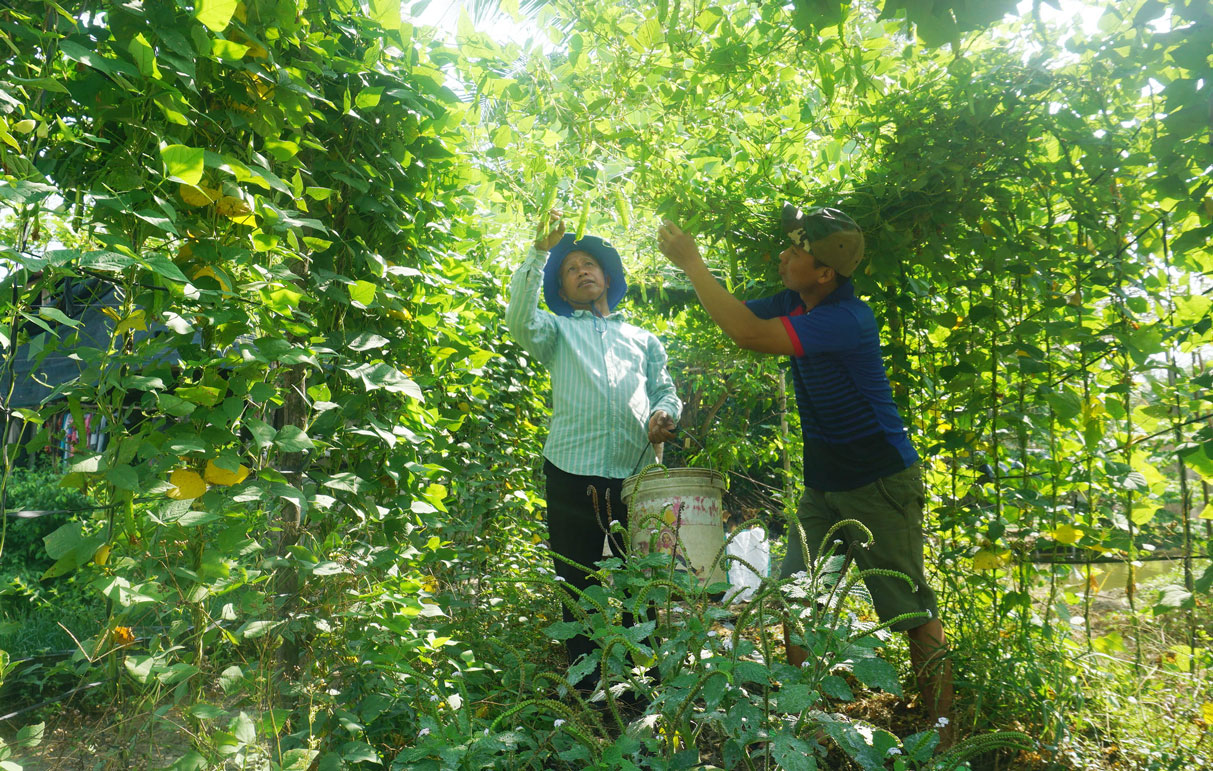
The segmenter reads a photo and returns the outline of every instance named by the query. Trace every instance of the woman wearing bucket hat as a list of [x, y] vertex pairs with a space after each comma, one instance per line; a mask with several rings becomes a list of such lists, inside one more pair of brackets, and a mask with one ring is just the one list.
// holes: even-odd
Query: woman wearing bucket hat
[[[911, 579], [869, 573], [865, 580], [879, 617], [907, 635], [912, 662], [922, 697], [934, 721], [947, 716], [951, 710], [952, 687], [946, 640], [932, 590], [926, 581], [923, 563], [922, 512], [925, 501], [917, 456], [895, 405], [881, 355], [877, 323], [869, 306], [856, 297], [849, 277], [863, 258], [864, 240], [860, 228], [848, 215], [835, 208], [802, 209], [786, 203], [781, 211], [782, 229], [790, 244], [780, 255], [779, 273], [786, 290], [773, 296], [743, 303], [723, 288], [706, 267], [693, 238], [667, 219], [658, 230], [659, 248], [691, 281], [704, 308], [721, 329], [741, 347], [758, 352], [790, 356], [803, 437], [805, 490], [798, 514], [802, 536], [792, 528], [780, 576], [785, 578], [805, 570], [807, 559], [816, 559], [831, 526], [843, 519], [857, 519], [871, 531], [875, 541], [867, 546], [849, 526], [837, 531], [845, 552], [864, 570], [879, 568], [903, 574]], [[797, 666], [806, 659], [807, 651], [793, 643], [785, 625], [785, 642], [790, 663]]]
[[[552, 410], [549, 432], [543, 449], [549, 537], [558, 577], [579, 591], [595, 582], [581, 566], [592, 567], [602, 556], [604, 535], [612, 520], [627, 523], [627, 512], [621, 497], [622, 482], [642, 465], [657, 461], [654, 448], [672, 438], [682, 407], [666, 367], [667, 355], [657, 336], [626, 321], [616, 308], [628, 289], [620, 255], [609, 243], [597, 237], [566, 234], [559, 216], [552, 211], [538, 224], [535, 245], [511, 279], [506, 324], [513, 338], [552, 373]], [[595, 649], [588, 637], [580, 634], [566, 642], [571, 664]], [[541, 290], [549, 311], [537, 307]], [[575, 618], [565, 604], [564, 621]]]

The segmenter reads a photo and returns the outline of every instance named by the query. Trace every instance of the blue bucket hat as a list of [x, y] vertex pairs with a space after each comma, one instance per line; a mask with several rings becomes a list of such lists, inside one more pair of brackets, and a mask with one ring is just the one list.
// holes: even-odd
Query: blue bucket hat
[[571, 316], [575, 310], [560, 296], [560, 269], [566, 256], [573, 251], [584, 251], [598, 262], [609, 282], [607, 293], [608, 308], [613, 311], [627, 291], [627, 284], [620, 256], [616, 249], [603, 239], [587, 235], [576, 241], [574, 233], [566, 233], [557, 244], [550, 249], [544, 268], [544, 296], [549, 309], [558, 315]]

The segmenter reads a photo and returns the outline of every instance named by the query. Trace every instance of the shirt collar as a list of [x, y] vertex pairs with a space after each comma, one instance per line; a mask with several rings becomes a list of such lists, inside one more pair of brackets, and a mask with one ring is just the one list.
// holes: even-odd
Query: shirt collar
[[619, 309], [614, 310], [607, 317], [598, 317], [592, 311], [579, 309], [574, 309], [572, 315], [573, 318], [581, 318], [585, 317], [594, 318], [600, 318], [605, 321], [625, 321], [625, 312]]
[[852, 299], [855, 297], [853, 281], [847, 281], [840, 285], [829, 295], [821, 301], [821, 304], [831, 304], [840, 302], [847, 299]]
[[[832, 305], [837, 303], [841, 303], [845, 299], [855, 299], [855, 281], [848, 281], [835, 287], [835, 291], [829, 293], [814, 307], [819, 308], [823, 305]], [[801, 309], [801, 313], [807, 313], [804, 309], [804, 302], [799, 295], [791, 290], [783, 290], [792, 296], [793, 308], [797, 308]]]
[[[816, 307], [832, 304], [836, 304], [844, 300], [855, 298], [854, 287], [853, 281], [848, 281], [837, 287], [828, 295], [820, 301]], [[794, 299], [795, 305], [804, 308], [804, 303], [799, 294], [790, 290], [784, 290], [793, 295]]]

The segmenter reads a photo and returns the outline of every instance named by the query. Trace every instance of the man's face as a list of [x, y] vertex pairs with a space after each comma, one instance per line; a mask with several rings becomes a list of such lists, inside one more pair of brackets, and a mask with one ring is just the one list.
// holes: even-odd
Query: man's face
[[584, 251], [575, 250], [568, 253], [563, 262], [560, 271], [561, 295], [569, 304], [575, 307], [589, 306], [603, 296], [609, 286], [609, 281], [597, 260]]
[[785, 286], [794, 292], [802, 292], [828, 282], [832, 269], [820, 263], [806, 249], [790, 243], [779, 256], [780, 261], [779, 274]]

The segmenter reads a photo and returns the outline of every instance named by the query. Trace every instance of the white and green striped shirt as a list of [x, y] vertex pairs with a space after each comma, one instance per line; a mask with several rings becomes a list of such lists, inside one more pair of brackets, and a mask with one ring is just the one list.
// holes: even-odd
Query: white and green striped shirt
[[573, 474], [623, 479], [656, 460], [648, 439], [648, 418], [660, 408], [678, 422], [682, 407], [666, 367], [668, 355], [656, 335], [624, 321], [618, 312], [601, 318], [588, 311], [574, 311], [573, 316], [560, 316], [538, 308], [546, 253], [532, 249], [511, 280], [505, 324], [516, 341], [550, 370], [552, 382], [552, 416], [543, 455], [560, 469]]

